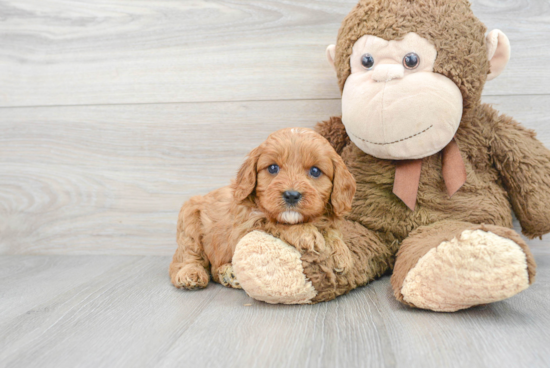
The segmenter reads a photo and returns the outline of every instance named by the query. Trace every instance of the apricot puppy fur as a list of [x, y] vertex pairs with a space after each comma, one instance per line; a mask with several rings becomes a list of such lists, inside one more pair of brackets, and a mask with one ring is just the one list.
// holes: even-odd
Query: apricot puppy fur
[[285, 241], [303, 254], [309, 251], [316, 252], [330, 247], [337, 267], [335, 272], [346, 273], [353, 265], [353, 258], [338, 229], [342, 216], [351, 209], [351, 204], [355, 191], [355, 181], [340, 157], [324, 137], [309, 129], [301, 128], [288, 128], [273, 133], [258, 147], [251, 151], [231, 185], [211, 192], [206, 195], [193, 197], [183, 205], [179, 215], [177, 227], [177, 240], [178, 246], [169, 269], [172, 283], [178, 288], [193, 289], [206, 287], [209, 281], [209, 270], [214, 281], [229, 287], [241, 288], [234, 275], [231, 264], [235, 248], [240, 239], [253, 230], [261, 230]]

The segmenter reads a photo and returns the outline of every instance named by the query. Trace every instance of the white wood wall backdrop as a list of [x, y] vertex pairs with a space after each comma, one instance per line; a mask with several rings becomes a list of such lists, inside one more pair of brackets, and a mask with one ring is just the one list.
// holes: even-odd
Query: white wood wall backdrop
[[[2, 0], [0, 10], [0, 254], [171, 254], [174, 248], [175, 222], [180, 205], [189, 197], [229, 183], [246, 153], [274, 130], [289, 126], [310, 126], [341, 111], [335, 77], [325, 59], [325, 46], [334, 42], [340, 22], [356, 1], [152, 1]], [[500, 28], [510, 37], [513, 58], [504, 74], [486, 86], [485, 99], [539, 132], [539, 137], [550, 147], [550, 3], [545, 0], [482, 0], [472, 4], [477, 15], [490, 28]]]
[[[3, 0], [0, 4], [0, 64], [1, 106], [71, 105], [213, 101], [338, 98], [339, 94], [333, 75], [325, 59], [325, 47], [334, 42], [340, 22], [357, 1], [289, 0], [267, 1], [263, 0], [195, 1], [166, 0], [158, 1], [136, 0]], [[550, 72], [548, 65], [550, 42], [550, 3], [545, 0], [482, 0], [474, 2], [474, 10], [490, 29], [499, 27], [508, 35], [513, 46], [513, 56], [508, 72], [487, 87], [487, 95], [550, 94]]]

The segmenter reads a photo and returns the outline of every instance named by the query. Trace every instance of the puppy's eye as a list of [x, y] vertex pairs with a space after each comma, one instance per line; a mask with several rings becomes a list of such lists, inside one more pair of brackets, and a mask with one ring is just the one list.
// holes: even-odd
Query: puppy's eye
[[361, 56], [361, 63], [366, 69], [370, 69], [372, 68], [374, 64], [374, 60], [373, 56], [368, 53], [367, 53]]
[[322, 173], [320, 169], [316, 167], [312, 167], [310, 170], [310, 175], [313, 177], [318, 178]]
[[409, 70], [417, 68], [420, 62], [420, 60], [419, 56], [415, 53], [410, 53], [404, 56], [403, 63], [404, 67]]
[[279, 171], [279, 166], [275, 164], [273, 164], [268, 167], [268, 172], [271, 174], [277, 174]]

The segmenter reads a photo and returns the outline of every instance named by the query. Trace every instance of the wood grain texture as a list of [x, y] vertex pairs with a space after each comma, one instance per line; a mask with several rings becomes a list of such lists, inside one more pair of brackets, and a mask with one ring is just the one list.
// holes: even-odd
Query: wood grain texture
[[[291, 101], [66, 107], [2, 109], [0, 127], [0, 254], [172, 254], [175, 247], [175, 224], [181, 204], [192, 195], [203, 194], [229, 183], [248, 152], [266, 138], [269, 133], [283, 127], [298, 126], [312, 127], [317, 121], [339, 114], [339, 100], [317, 101]], [[486, 98], [498, 108], [539, 132], [539, 138], [550, 147], [550, 96], [503, 96]]]
[[283, 102], [180, 104], [3, 109], [0, 129], [0, 253], [94, 253], [171, 254], [174, 249], [176, 219], [180, 206], [192, 195], [206, 193], [216, 188], [229, 184], [249, 151], [277, 129], [292, 126], [312, 126], [317, 121], [328, 117], [338, 109], [339, 101], [298, 101]]
[[[325, 46], [334, 42], [342, 19], [356, 5], [356, 0], [336, 1], [303, 0], [299, 1], [270, 0], [192, 1], [165, 0], [152, 2], [143, 0], [130, 1], [116, 0], [87, 1], [77, 0], [5, 0], [0, 3], [0, 106], [24, 106], [217, 101], [338, 98], [339, 94], [334, 74], [325, 59]], [[499, 28], [509, 36], [513, 51], [511, 61], [506, 71], [486, 88], [487, 95], [536, 94], [550, 94], [550, 70], [547, 66], [550, 55], [550, 4], [545, 0], [477, 0], [472, 2], [475, 13], [490, 29]]]
[[[273, 306], [249, 299], [244, 292], [212, 285], [198, 292], [183, 292], [172, 287], [166, 270], [175, 247], [175, 224], [180, 205], [191, 196], [228, 184], [248, 151], [277, 129], [293, 126], [310, 126], [341, 111], [335, 75], [325, 60], [325, 47], [334, 41], [341, 21], [357, 0], [192, 0], [130, 0], [0, 0], [0, 215], [0, 285], [0, 367], [408, 367], [550, 367], [550, 249], [547, 238], [529, 241], [538, 264], [537, 284], [507, 301], [452, 314], [434, 313], [406, 308], [394, 300], [387, 276], [332, 302], [309, 306]], [[474, 0], [473, 10], [489, 29], [500, 28], [511, 38], [513, 56], [506, 71], [485, 89], [485, 101], [539, 132], [539, 138], [550, 148], [550, 3], [546, 0]]]
[[[45, 302], [51, 300], [53, 291], [58, 294], [75, 289], [95, 278], [112, 269], [121, 267], [126, 263], [130, 264], [136, 261], [139, 257], [125, 256], [126, 257], [117, 256], [105, 257], [100, 259], [86, 256], [74, 257], [69, 260], [61, 257], [35, 257], [13, 256], [11, 257], [0, 257], [0, 297], [2, 301], [1, 318], [6, 319], [14, 318], [23, 312], [32, 309]], [[0, 346], [4, 345], [0, 341]]]
[[[310, 306], [291, 306], [271, 305], [249, 299], [243, 291], [224, 288], [216, 284], [209, 285], [207, 289], [193, 292], [177, 290], [171, 286], [167, 275], [168, 257], [93, 256], [0, 256], [0, 270], [6, 265], [25, 272], [3, 272], [0, 276], [0, 293], [10, 295], [21, 294], [26, 301], [22, 303], [15, 298], [0, 298], [0, 310], [11, 310], [19, 313], [0, 314], [0, 366], [5, 367], [322, 367], [499, 367], [542, 367], [550, 365], [550, 320], [547, 311], [550, 306], [550, 251], [538, 247], [534, 254], [539, 266], [538, 282], [524, 292], [506, 301], [455, 313], [437, 313], [411, 309], [396, 302], [390, 290], [389, 278], [385, 277], [333, 301]], [[32, 265], [50, 265], [39, 274], [44, 291], [38, 294], [22, 288], [32, 283]], [[78, 279], [70, 287], [61, 275]], [[86, 265], [80, 275], [73, 272], [79, 264]], [[87, 270], [94, 265], [98, 271], [90, 274]]]

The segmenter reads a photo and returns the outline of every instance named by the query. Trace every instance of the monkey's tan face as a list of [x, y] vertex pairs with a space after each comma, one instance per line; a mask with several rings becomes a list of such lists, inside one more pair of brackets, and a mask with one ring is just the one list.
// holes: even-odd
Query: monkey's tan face
[[408, 33], [404, 39], [397, 41], [387, 41], [375, 36], [366, 35], [357, 40], [354, 46], [350, 61], [351, 73], [345, 84], [342, 97], [342, 120], [351, 139], [360, 149], [373, 156], [384, 159], [414, 159], [429, 156], [441, 150], [451, 141], [459, 126], [463, 109], [461, 92], [451, 80], [439, 74], [433, 72], [437, 51], [431, 42], [414, 33]]

